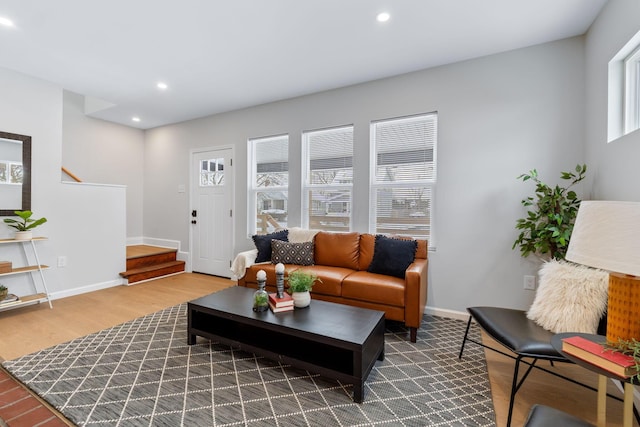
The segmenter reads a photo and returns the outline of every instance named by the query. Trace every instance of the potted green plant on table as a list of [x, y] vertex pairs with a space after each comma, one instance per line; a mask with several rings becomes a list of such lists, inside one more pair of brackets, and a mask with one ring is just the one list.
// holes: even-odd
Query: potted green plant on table
[[28, 240], [32, 239], [32, 229], [47, 222], [47, 218], [32, 219], [33, 211], [13, 211], [21, 219], [5, 218], [4, 221], [8, 226], [16, 230], [15, 235], [15, 240]]
[[517, 220], [516, 229], [520, 230], [520, 234], [513, 244], [512, 249], [519, 247], [522, 257], [526, 257], [530, 254], [534, 254], [545, 260], [550, 258], [564, 259], [567, 251], [574, 223], [581, 200], [571, 188], [585, 178], [587, 166], [578, 164], [573, 172], [561, 172], [561, 179], [569, 181], [569, 185], [565, 187], [557, 186], [553, 187], [546, 184], [539, 179], [538, 172], [534, 169], [527, 174], [522, 174], [517, 178], [523, 181], [533, 180], [536, 184], [535, 197], [529, 197], [521, 201], [522, 205], [529, 209], [526, 217]]
[[294, 301], [294, 306], [297, 308], [303, 308], [309, 306], [311, 301], [310, 292], [316, 281], [323, 282], [317, 276], [316, 274], [302, 270], [296, 270], [288, 274], [288, 279], [289, 291]]

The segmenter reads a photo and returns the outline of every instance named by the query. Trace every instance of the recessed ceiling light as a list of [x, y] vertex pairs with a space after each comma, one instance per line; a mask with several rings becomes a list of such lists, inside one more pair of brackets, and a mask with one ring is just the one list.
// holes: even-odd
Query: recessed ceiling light
[[14, 27], [15, 25], [12, 20], [9, 19], [5, 17], [0, 16], [0, 25], [6, 26], [9, 27]]
[[158, 88], [162, 90], [166, 90], [168, 87], [168, 85], [166, 83], [162, 82], [158, 82], [157, 85]]
[[142, 120], [138, 117], [132, 117], [132, 121], [136, 122], [140, 122]]
[[377, 19], [378, 22], [387, 22], [390, 18], [390, 14], [386, 12], [383, 12], [378, 14], [376, 19]]

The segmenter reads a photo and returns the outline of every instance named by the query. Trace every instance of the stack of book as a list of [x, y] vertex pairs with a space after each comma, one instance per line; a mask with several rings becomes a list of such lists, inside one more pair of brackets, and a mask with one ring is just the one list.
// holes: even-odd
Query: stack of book
[[21, 302], [20, 298], [17, 295], [13, 294], [9, 294], [1, 301], [0, 302], [0, 306], [10, 305], [15, 304]]
[[283, 295], [283, 298], [278, 298], [276, 293], [270, 293], [268, 297], [269, 297], [269, 304], [270, 308], [274, 313], [290, 311], [294, 311], [294, 302], [292, 298], [286, 291]]
[[614, 351], [597, 342], [578, 336], [563, 338], [562, 348], [563, 352], [574, 356], [612, 373], [620, 377], [630, 377], [638, 374], [638, 369], [635, 360], [633, 356]]

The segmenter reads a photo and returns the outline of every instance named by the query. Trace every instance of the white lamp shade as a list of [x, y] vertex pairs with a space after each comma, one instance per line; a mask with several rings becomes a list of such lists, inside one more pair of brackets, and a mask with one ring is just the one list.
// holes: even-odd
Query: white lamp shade
[[636, 276], [640, 276], [640, 202], [602, 201], [582, 201], [577, 215], [566, 256], [567, 260], [592, 267], [619, 273]]

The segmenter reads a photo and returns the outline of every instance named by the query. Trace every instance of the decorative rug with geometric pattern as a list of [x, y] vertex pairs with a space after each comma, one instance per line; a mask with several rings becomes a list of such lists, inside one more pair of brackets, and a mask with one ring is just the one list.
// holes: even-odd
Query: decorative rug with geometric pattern
[[[495, 426], [495, 418], [483, 349], [479, 346], [468, 346], [462, 361], [457, 356], [467, 322], [425, 315], [415, 344], [410, 342], [404, 326], [388, 320], [385, 338], [385, 360], [377, 361], [366, 382], [363, 404], [354, 403], [351, 397], [352, 386], [226, 346], [210, 342], [200, 337], [196, 345], [187, 346], [187, 304], [181, 304], [78, 339], [3, 363], [6, 369], [77, 425], [87, 426], [329, 426], [401, 425], [406, 426]], [[478, 327], [469, 332], [480, 340]]]

